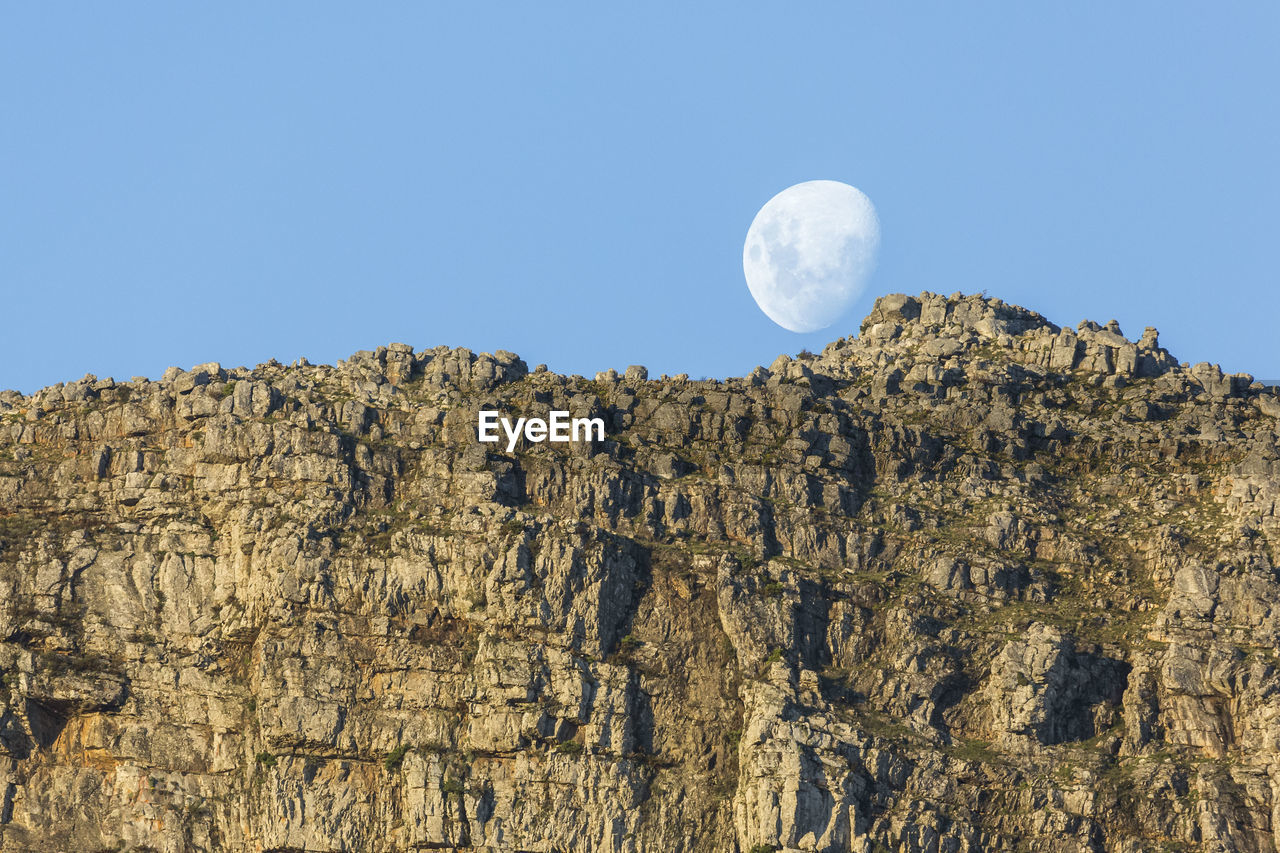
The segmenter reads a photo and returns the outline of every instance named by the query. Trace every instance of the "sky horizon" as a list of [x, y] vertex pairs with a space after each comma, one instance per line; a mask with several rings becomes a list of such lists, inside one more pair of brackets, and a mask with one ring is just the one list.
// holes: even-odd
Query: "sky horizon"
[[[387, 343], [509, 351], [568, 375], [645, 364], [653, 375], [740, 376], [775, 358], [852, 334], [879, 294], [981, 292], [1039, 312], [1058, 325], [1117, 320], [1131, 340], [1152, 325], [1177, 359], [1280, 380], [1274, 329], [1280, 306], [1273, 255], [1280, 219], [1280, 113], [1270, 89], [1280, 74], [1280, 6], [1135, 3], [1108, 9], [928, 6], [911, 10], [822, 4], [802, 9], [730, 4], [646, 11], [560, 6], [494, 11], [396, 3], [358, 10], [328, 2], [181, 8], [73, 4], [13, 7], [0, 30], [0, 103], [8, 119], [0, 141], [0, 272], [10, 323], [0, 339], [0, 388], [26, 392], [85, 375], [158, 378], [169, 365], [333, 362]], [[760, 206], [786, 187], [807, 180], [841, 180], [868, 194], [882, 223], [879, 263], [862, 297], [834, 327], [799, 335], [776, 326], [753, 303], [742, 273], [743, 239]]]

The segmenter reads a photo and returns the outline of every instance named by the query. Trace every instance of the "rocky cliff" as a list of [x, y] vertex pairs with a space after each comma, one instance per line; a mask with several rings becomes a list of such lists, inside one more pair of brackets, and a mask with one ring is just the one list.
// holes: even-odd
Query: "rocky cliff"
[[[1114, 323], [1068, 329], [996, 299], [884, 296], [854, 337], [727, 381], [651, 380], [641, 367], [584, 378], [528, 369], [515, 355], [389, 345], [333, 366], [171, 369], [160, 381], [83, 379], [25, 396], [0, 392], [0, 851], [1003, 851], [1276, 850], [1280, 840], [1280, 396], [1245, 376], [1175, 362], [1151, 330], [1130, 342]], [[478, 410], [540, 416], [555, 408], [606, 419], [605, 442], [500, 447], [476, 442]]]

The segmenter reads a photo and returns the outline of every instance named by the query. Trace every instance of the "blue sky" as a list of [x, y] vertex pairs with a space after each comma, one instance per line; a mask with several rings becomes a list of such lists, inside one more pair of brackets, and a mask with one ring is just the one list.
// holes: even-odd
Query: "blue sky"
[[[511, 350], [563, 372], [584, 373], [641, 362], [656, 372], [726, 376], [853, 332], [878, 292], [987, 292], [1067, 323], [1117, 318], [1131, 338], [1152, 324], [1179, 358], [1280, 379], [1276, 253], [1280, 223], [1279, 5], [1257, 4], [794, 4], [281, 4], [11, 4], [0, 18], [0, 279], [3, 290], [0, 385], [26, 391], [88, 373], [123, 378], [214, 360], [230, 366], [303, 356], [324, 363], [388, 342]], [[818, 178], [858, 185], [877, 204], [883, 233], [879, 266], [862, 301], [833, 328], [799, 336], [774, 325], [752, 303], [741, 273], [742, 240], [757, 209], [783, 187]]]

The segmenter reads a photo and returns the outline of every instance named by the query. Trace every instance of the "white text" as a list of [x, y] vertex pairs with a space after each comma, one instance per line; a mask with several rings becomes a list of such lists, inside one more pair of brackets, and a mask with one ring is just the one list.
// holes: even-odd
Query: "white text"
[[568, 411], [552, 410], [547, 420], [540, 418], [517, 418], [514, 424], [495, 410], [480, 410], [478, 424], [478, 437], [480, 442], [495, 443], [500, 441], [499, 426], [507, 439], [507, 452], [513, 451], [521, 435], [530, 443], [539, 443], [545, 440], [553, 442], [603, 441], [605, 436], [605, 426], [602, 418], [571, 418]]

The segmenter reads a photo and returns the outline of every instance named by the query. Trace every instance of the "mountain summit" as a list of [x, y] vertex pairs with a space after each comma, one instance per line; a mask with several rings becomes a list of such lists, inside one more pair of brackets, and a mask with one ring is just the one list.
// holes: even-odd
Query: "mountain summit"
[[[391, 344], [336, 365], [171, 368], [160, 381], [79, 380], [25, 395], [0, 392], [0, 769], [0, 851], [739, 851], [1276, 850], [1280, 837], [1280, 656], [1280, 395], [1248, 376], [1177, 363], [1149, 328], [1134, 342], [1114, 322], [1062, 328], [1034, 312], [980, 296], [881, 297], [857, 335], [721, 382], [649, 377], [640, 366], [584, 378], [528, 368], [516, 355]], [[603, 441], [481, 444], [478, 412], [545, 418], [553, 410], [605, 422]]]

